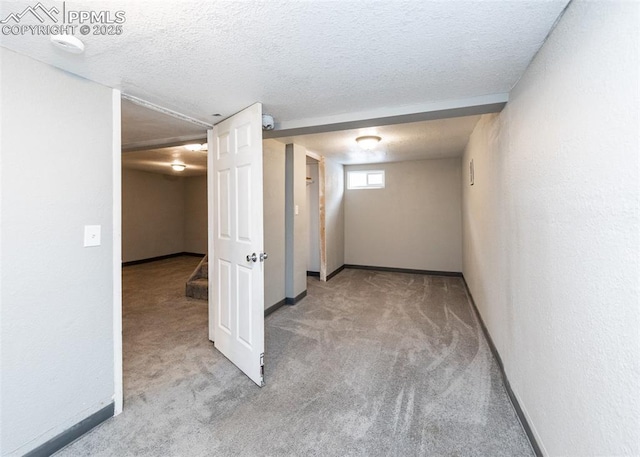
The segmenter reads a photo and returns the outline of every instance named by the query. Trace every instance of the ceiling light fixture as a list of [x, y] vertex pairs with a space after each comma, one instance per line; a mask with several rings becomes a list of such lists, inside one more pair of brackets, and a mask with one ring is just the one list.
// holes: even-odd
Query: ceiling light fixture
[[206, 150], [207, 149], [207, 145], [206, 143], [204, 144], [188, 144], [184, 145], [184, 148], [188, 150], [193, 152], [198, 151]]
[[173, 170], [180, 172], [185, 170], [186, 169], [186, 165], [182, 163], [176, 162], [170, 164]]
[[50, 39], [53, 45], [67, 52], [75, 54], [79, 54], [83, 52], [85, 48], [83, 42], [79, 39], [73, 36], [69, 35], [52, 35]]
[[356, 138], [356, 141], [361, 148], [366, 150], [370, 150], [374, 148], [381, 140], [381, 137], [377, 136], [369, 135], [367, 136], [363, 136]]

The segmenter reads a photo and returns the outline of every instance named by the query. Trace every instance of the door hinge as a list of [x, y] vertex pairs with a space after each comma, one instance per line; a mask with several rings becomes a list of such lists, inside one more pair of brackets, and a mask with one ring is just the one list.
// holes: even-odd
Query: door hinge
[[264, 378], [264, 353], [261, 353], [260, 358], [260, 369], [261, 383], [261, 387], [265, 385]]

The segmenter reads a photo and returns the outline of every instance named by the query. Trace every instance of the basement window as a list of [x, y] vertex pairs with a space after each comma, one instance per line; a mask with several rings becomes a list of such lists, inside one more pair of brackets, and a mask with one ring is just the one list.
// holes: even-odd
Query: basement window
[[384, 170], [365, 170], [361, 171], [347, 171], [347, 189], [379, 189], [385, 187], [385, 174]]

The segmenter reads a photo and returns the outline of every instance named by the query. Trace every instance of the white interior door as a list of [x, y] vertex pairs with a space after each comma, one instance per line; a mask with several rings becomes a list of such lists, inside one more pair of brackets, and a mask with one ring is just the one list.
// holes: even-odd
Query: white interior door
[[262, 105], [257, 103], [216, 125], [208, 134], [209, 155], [208, 160], [209, 242], [209, 338], [215, 343], [215, 347], [221, 352], [259, 386], [264, 385], [264, 309], [263, 196]]

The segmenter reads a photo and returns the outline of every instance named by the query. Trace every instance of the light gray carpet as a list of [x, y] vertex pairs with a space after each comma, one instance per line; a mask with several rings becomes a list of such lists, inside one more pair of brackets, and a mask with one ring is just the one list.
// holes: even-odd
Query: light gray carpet
[[261, 390], [216, 351], [207, 339], [206, 303], [184, 297], [184, 283], [199, 259], [184, 257], [124, 268], [125, 410], [57, 454], [61, 456], [348, 456], [529, 456], [533, 454], [504, 389], [498, 369], [469, 304], [460, 278], [345, 270], [326, 284], [310, 278], [307, 297], [295, 307], [285, 307], [266, 318], [266, 386]]

